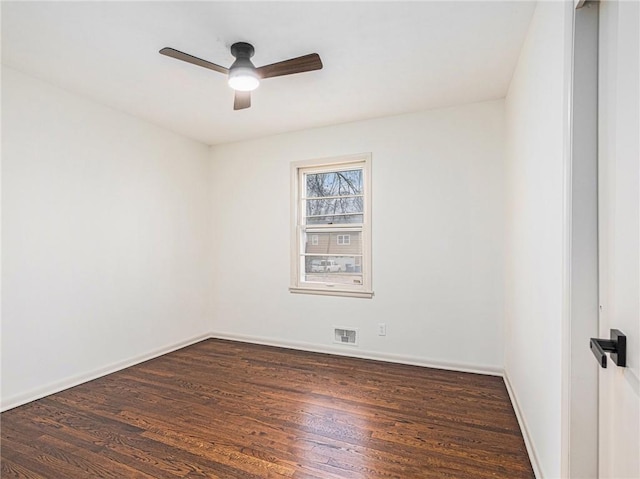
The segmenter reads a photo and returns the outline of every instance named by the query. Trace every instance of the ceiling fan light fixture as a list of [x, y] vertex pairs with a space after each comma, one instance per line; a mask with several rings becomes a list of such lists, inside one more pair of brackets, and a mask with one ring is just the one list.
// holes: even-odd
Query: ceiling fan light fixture
[[254, 91], [259, 85], [259, 78], [255, 69], [243, 67], [233, 69], [229, 71], [228, 83], [231, 88], [238, 91]]

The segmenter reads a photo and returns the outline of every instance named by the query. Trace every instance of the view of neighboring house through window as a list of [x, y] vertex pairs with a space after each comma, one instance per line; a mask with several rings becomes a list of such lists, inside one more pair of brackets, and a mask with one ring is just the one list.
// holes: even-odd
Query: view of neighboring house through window
[[293, 237], [292, 283], [290, 291], [324, 294], [371, 297], [370, 250], [370, 154], [341, 158], [293, 163], [292, 176], [294, 204]]

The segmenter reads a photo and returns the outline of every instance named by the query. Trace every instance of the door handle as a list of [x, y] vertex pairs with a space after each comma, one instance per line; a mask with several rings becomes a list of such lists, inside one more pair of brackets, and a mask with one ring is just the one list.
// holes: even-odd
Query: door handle
[[605, 353], [607, 352], [611, 353], [611, 358], [616, 365], [620, 367], [626, 367], [626, 336], [620, 331], [616, 329], [610, 329], [610, 340], [591, 338], [590, 341], [590, 348], [602, 368], [607, 368], [607, 357]]

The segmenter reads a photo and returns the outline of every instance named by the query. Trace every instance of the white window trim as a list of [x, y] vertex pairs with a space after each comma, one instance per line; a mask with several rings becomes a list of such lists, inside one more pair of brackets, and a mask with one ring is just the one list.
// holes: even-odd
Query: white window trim
[[[371, 198], [372, 194], [371, 167], [371, 154], [366, 152], [361, 154], [321, 159], [304, 160], [291, 163], [291, 283], [289, 291], [294, 293], [369, 298], [373, 298], [372, 281], [371, 226]], [[361, 261], [363, 280], [361, 285], [351, 285], [335, 283], [308, 283], [300, 280], [300, 260], [303, 246], [299, 230], [302, 218], [300, 209], [301, 201], [304, 197], [304, 191], [300, 179], [300, 170], [312, 168], [314, 172], [347, 170], [352, 168], [358, 164], [362, 165], [363, 169], [364, 203], [362, 231], [362, 254]], [[337, 230], [344, 228], [349, 228], [349, 224], [331, 226]]]

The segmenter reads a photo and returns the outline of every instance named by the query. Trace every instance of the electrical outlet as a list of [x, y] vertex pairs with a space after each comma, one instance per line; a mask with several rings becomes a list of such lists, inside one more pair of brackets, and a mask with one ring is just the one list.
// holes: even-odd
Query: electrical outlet
[[378, 328], [378, 335], [381, 336], [386, 336], [386, 323], [379, 323]]

